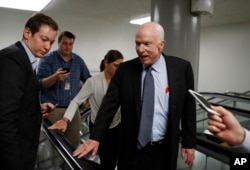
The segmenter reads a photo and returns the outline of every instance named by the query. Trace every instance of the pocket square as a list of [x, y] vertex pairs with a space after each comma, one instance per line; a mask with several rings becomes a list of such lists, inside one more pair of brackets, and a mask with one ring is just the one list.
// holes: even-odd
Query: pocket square
[[170, 91], [169, 86], [167, 86], [165, 91], [167, 95], [168, 92], [169, 94], [169, 89]]

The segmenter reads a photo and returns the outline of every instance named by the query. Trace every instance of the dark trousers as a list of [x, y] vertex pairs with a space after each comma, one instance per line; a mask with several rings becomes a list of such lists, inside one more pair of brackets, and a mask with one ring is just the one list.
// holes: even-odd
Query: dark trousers
[[[117, 164], [118, 148], [119, 135], [120, 125], [117, 126], [108, 130], [103, 139], [100, 143], [98, 154], [100, 158], [101, 166], [101, 170], [114, 170]], [[90, 134], [93, 126], [93, 124], [91, 121], [90, 124]]]
[[154, 146], [148, 145], [146, 146], [140, 150], [135, 150], [137, 151], [133, 154], [131, 154], [131, 160], [128, 161], [130, 162], [125, 163], [124, 161], [123, 163], [118, 165], [118, 170], [167, 170], [170, 164], [169, 163], [169, 151], [167, 151], [166, 147], [167, 143], [164, 143], [160, 145], [152, 145]]

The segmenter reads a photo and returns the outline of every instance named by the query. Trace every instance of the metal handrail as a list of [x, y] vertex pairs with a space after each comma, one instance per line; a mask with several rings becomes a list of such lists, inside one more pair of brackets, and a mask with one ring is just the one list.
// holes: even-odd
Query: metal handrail
[[75, 158], [72, 156], [74, 149], [72, 146], [61, 134], [54, 131], [48, 129], [49, 126], [51, 126], [51, 122], [47, 119], [44, 119], [42, 129], [45, 134], [63, 159], [72, 170], [95, 170], [99, 169], [99, 164], [90, 160], [90, 155], [85, 156], [84, 158], [80, 159]]

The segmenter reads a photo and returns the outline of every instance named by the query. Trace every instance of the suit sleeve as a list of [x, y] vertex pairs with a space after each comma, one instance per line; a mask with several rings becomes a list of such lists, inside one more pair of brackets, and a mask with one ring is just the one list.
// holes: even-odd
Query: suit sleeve
[[181, 117], [182, 133], [182, 147], [187, 148], [194, 148], [196, 145], [196, 107], [194, 98], [189, 94], [188, 89], [194, 89], [194, 82], [193, 71], [190, 63], [188, 63], [188, 65], [186, 69], [186, 82], [187, 86], [185, 98], [185, 102], [182, 113], [183, 113]]
[[0, 126], [0, 148], [1, 155], [6, 155], [3, 160], [1, 156], [1, 161], [8, 161], [10, 159], [20, 158], [20, 146], [19, 142], [20, 136], [19, 131], [20, 127], [19, 126], [19, 122], [21, 115], [20, 110], [22, 103], [22, 99], [24, 92], [24, 88], [26, 79], [25, 74], [26, 76], [26, 72], [23, 62], [22, 64], [20, 60], [16, 59], [21, 56], [16, 57], [8, 56], [8, 54], [4, 54], [0, 52], [1, 60], [2, 64], [0, 68]]

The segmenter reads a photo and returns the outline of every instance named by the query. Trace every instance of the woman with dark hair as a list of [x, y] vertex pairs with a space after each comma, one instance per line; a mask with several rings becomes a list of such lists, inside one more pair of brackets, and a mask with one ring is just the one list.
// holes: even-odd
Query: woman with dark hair
[[[101, 62], [100, 67], [100, 73], [88, 79], [82, 87], [78, 94], [76, 96], [71, 102], [64, 115], [64, 117], [70, 120], [73, 118], [76, 111], [82, 103], [88, 99], [91, 108], [90, 123], [90, 133], [93, 126], [100, 106], [103, 98], [106, 92], [110, 82], [117, 68], [123, 61], [123, 55], [117, 50], [111, 50], [107, 52], [104, 58]], [[114, 170], [116, 165], [117, 155], [118, 141], [118, 137], [120, 121], [120, 111], [119, 109], [113, 119], [108, 132], [103, 138], [102, 142], [100, 143], [100, 147], [98, 153], [100, 157], [101, 163], [101, 169], [106, 170]], [[67, 129], [67, 123], [62, 119], [52, 125], [49, 129], [56, 130], [63, 132]]]
[[123, 59], [122, 54], [117, 50], [109, 50], [106, 55], [105, 55], [103, 60], [101, 61], [100, 66], [100, 70], [101, 72], [104, 71], [105, 67], [105, 62], [109, 63], [113, 63], [112, 62], [117, 60], [118, 59]]

